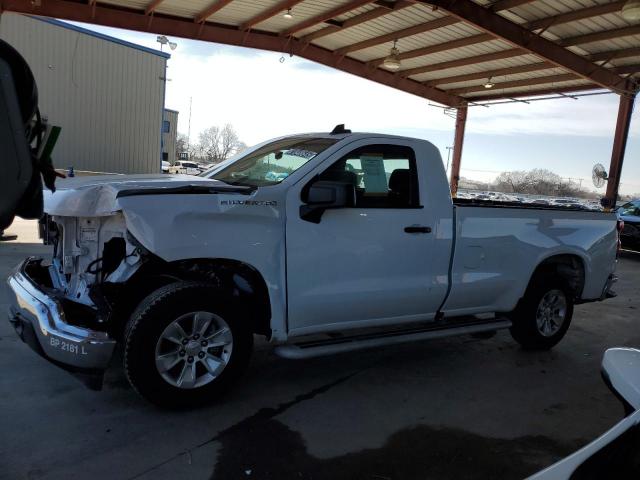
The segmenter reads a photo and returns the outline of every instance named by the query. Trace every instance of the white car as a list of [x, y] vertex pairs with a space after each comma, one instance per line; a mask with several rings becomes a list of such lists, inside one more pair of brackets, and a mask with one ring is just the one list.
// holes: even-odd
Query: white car
[[179, 160], [174, 163], [169, 169], [169, 173], [176, 174], [199, 175], [202, 171], [197, 163], [189, 161], [185, 161]]
[[161, 171], [166, 174], [169, 173], [170, 165], [171, 167], [170, 162], [166, 161], [162, 161], [161, 166]]
[[63, 181], [45, 200], [48, 237], [55, 246], [51, 259], [27, 259], [8, 280], [13, 293], [11, 318], [21, 336], [54, 362], [97, 375], [105, 369], [118, 342], [123, 345], [126, 374], [135, 389], [152, 402], [171, 406], [202, 403], [216, 397], [247, 366], [255, 334], [264, 335], [284, 358], [305, 358], [410, 341], [510, 328], [515, 340], [531, 349], [549, 349], [562, 339], [570, 325], [574, 304], [606, 299], [614, 280], [618, 241], [617, 220], [615, 213], [578, 211], [452, 198], [438, 149], [428, 141], [388, 135], [333, 132], [281, 137], [256, 146], [206, 172], [209, 178], [166, 175], [83, 177]]
[[611, 429], [592, 442], [568, 457], [532, 476], [528, 480], [576, 480], [599, 479], [640, 479], [640, 350], [628, 348], [613, 348], [605, 352], [602, 364], [602, 373], [604, 381], [622, 402], [627, 416]]

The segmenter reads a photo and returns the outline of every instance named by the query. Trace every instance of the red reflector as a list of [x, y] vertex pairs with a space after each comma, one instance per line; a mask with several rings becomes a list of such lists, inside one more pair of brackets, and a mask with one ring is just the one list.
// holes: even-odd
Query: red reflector
[[618, 220], [617, 225], [617, 227], [618, 231], [622, 231], [624, 228], [624, 221], [622, 220]]

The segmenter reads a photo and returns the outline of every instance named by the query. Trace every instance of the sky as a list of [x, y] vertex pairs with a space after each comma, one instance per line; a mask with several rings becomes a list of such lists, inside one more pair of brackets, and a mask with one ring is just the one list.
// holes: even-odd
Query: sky
[[[188, 134], [189, 106], [191, 101], [191, 142], [197, 141], [198, 133], [209, 126], [232, 124], [244, 142], [251, 145], [273, 137], [295, 133], [331, 130], [336, 124], [343, 123], [352, 130], [404, 135], [429, 140], [439, 148], [446, 164], [449, 146], [453, 144], [454, 120], [438, 105], [421, 98], [297, 57], [276, 53], [171, 37], [178, 45], [168, 61], [165, 107], [180, 111], [178, 132]], [[474, 106], [469, 109], [463, 153], [461, 176], [489, 182], [502, 171], [542, 168], [551, 170], [563, 177], [583, 180], [583, 185], [592, 190], [591, 171], [594, 163], [602, 163], [608, 170], [619, 98], [612, 94], [596, 96], [500, 105], [488, 107]], [[633, 117], [620, 189], [623, 194], [640, 193], [640, 123], [637, 112]], [[86, 28], [159, 50], [155, 34], [145, 33], [81, 24]]]

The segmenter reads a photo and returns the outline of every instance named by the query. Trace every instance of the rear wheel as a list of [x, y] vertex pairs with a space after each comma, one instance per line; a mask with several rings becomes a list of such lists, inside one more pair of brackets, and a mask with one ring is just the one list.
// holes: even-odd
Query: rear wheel
[[252, 349], [253, 337], [251, 332], [237, 315], [232, 302], [218, 296], [216, 290], [207, 284], [195, 282], [178, 282], [158, 289], [141, 302], [130, 318], [125, 334], [124, 368], [130, 383], [146, 399], [156, 404], [167, 407], [190, 407], [210, 402], [219, 397], [246, 368]]
[[545, 275], [534, 277], [523, 298], [519, 303], [517, 307], [510, 315], [512, 320], [511, 334], [524, 348], [542, 350], [550, 349], [562, 339], [568, 330], [573, 314], [573, 298], [571, 290], [562, 278]]

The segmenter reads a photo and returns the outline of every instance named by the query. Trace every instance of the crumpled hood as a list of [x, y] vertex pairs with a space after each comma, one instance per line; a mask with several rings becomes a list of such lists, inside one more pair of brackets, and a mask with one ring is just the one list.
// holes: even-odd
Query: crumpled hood
[[107, 216], [121, 210], [118, 200], [120, 196], [131, 195], [185, 193], [248, 193], [249, 188], [228, 185], [220, 181], [186, 175], [148, 174], [136, 175], [109, 175], [77, 177], [58, 180], [56, 184], [56, 192], [45, 190], [44, 199], [44, 210], [47, 214], [63, 216], [86, 217]]

